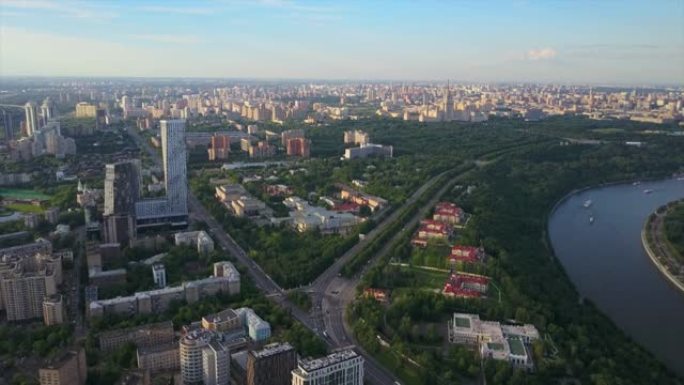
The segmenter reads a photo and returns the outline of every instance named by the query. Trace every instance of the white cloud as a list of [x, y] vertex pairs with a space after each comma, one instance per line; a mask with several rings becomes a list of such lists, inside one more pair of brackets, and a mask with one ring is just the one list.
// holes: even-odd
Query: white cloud
[[200, 41], [197, 37], [193, 36], [178, 35], [164, 34], [136, 34], [131, 36], [132, 38], [142, 40], [161, 43], [180, 44], [194, 44]]
[[65, 0], [64, 1], [42, 0], [2, 0], [0, 6], [2, 9], [2, 13], [6, 13], [6, 9], [15, 9], [50, 12], [58, 16], [85, 19], [109, 19], [119, 16], [112, 11], [112, 7], [108, 4], [104, 6], [95, 2], [89, 2]]
[[533, 49], [528, 51], [525, 56], [526, 59], [535, 61], [540, 60], [547, 60], [552, 59], [556, 57], [557, 53], [553, 48], [543, 48], [539, 49]]
[[163, 6], [151, 5], [149, 6], [143, 6], [137, 7], [138, 10], [146, 12], [158, 13], [177, 14], [204, 15], [213, 13], [211, 9], [204, 7], [177, 7]]

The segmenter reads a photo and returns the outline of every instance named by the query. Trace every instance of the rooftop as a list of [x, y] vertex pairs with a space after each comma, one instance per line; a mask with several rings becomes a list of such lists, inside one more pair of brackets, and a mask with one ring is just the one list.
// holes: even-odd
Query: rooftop
[[286, 343], [274, 343], [266, 345], [262, 350], [257, 351], [253, 351], [252, 354], [257, 358], [262, 358], [292, 350], [295, 350], [289, 343], [285, 342]]
[[341, 362], [349, 360], [358, 356], [358, 354], [353, 350], [349, 349], [333, 353], [327, 356], [320, 358], [313, 359], [311, 358], [306, 358], [299, 361], [299, 368], [305, 371], [310, 372], [333, 365]]

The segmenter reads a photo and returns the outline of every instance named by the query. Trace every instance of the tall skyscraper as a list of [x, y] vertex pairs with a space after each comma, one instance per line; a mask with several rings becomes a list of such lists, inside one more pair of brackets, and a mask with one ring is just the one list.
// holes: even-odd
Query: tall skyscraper
[[166, 193], [169, 204], [170, 214], [182, 214], [187, 215], [187, 189], [186, 158], [185, 129], [185, 121], [181, 120], [161, 120], [160, 122], [162, 145], [162, 152], [165, 181]]
[[249, 351], [247, 358], [247, 385], [289, 385], [292, 377], [291, 372], [297, 365], [297, 354], [293, 347], [287, 343], [273, 343], [275, 344], [266, 345], [263, 350], [257, 351]]
[[4, 137], [5, 142], [8, 142], [14, 138], [14, 132], [13, 127], [14, 123], [12, 113], [3, 109], [2, 112], [3, 117]]
[[34, 102], [30, 101], [25, 104], [24, 111], [25, 109], [25, 114], [26, 134], [28, 137], [32, 137], [34, 133], [38, 128], [36, 105]]
[[141, 179], [140, 160], [130, 160], [106, 165], [104, 197], [105, 199], [103, 223], [103, 237], [107, 243], [120, 243], [125, 244], [135, 237], [135, 215], [136, 203], [140, 198], [142, 181]]
[[104, 215], [119, 214], [135, 214], [135, 203], [140, 199], [141, 185], [141, 181], [140, 160], [128, 160], [120, 162], [106, 165], [106, 169], [104, 187], [104, 196], [105, 200]]
[[333, 353], [325, 357], [314, 359], [306, 359], [300, 360], [296, 369], [292, 371], [292, 385], [327, 384], [354, 385], [363, 385], [364, 381], [364, 359], [352, 350], [345, 350]]
[[187, 201], [188, 194], [187, 187], [186, 160], [185, 125], [184, 120], [161, 120], [162, 158], [165, 183], [166, 196], [162, 198], [147, 199], [139, 201], [136, 205], [136, 219], [138, 229], [163, 225], [170, 225], [178, 227], [187, 225], [187, 218], [188, 214]]
[[446, 88], [445, 87], [444, 103], [444, 107], [443, 105], [444, 111], [443, 120], [445, 121], [449, 121], [453, 120], [453, 113], [454, 105], [453, 100], [450, 89], [450, 84], [448, 81]]
[[56, 118], [56, 111], [54, 103], [48, 96], [44, 100], [41, 106], [41, 116], [43, 125], [46, 125], [50, 119]]

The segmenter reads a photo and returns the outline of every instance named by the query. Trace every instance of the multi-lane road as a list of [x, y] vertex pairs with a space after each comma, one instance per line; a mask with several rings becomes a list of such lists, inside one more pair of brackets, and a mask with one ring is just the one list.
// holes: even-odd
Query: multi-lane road
[[[248, 274], [258, 288], [272, 301], [288, 311], [297, 320], [323, 338], [330, 347], [337, 348], [355, 346], [355, 341], [344, 320], [345, 310], [354, 298], [356, 288], [365, 272], [373, 263], [386, 254], [402, 235], [422, 218], [452, 184], [453, 179], [447, 182], [411, 219], [369, 262], [360, 273], [349, 280], [340, 276], [341, 268], [391, 224], [398, 220], [404, 208], [414, 203], [449, 171], [445, 171], [429, 180], [417, 190], [404, 204], [383, 220], [359, 242], [342, 255], [309, 286], [305, 290], [313, 296], [312, 313], [305, 312], [287, 299], [286, 292], [261, 269], [222, 227], [190, 191], [188, 201], [191, 218], [206, 223], [211, 234], [221, 248], [229, 253], [242, 265], [246, 268]], [[365, 359], [365, 376], [371, 383], [379, 385], [392, 385], [398, 383], [395, 377], [360, 347], [354, 347]], [[147, 152], [156, 165], [160, 166], [159, 154], [130, 126], [127, 131], [143, 150]]]

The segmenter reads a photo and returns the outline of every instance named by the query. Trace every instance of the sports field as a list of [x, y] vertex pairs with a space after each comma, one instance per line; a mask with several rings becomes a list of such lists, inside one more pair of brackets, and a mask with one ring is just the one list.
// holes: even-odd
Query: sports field
[[0, 196], [7, 198], [13, 199], [34, 200], [32, 199], [43, 200], [49, 200], [51, 197], [48, 195], [41, 193], [37, 191], [25, 189], [6, 189], [0, 188]]

